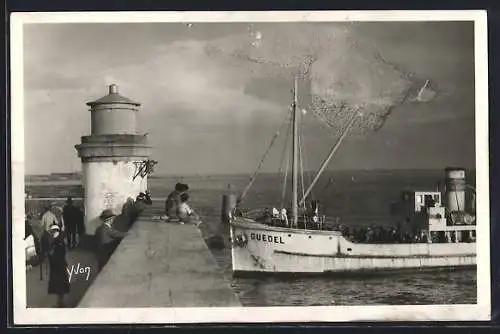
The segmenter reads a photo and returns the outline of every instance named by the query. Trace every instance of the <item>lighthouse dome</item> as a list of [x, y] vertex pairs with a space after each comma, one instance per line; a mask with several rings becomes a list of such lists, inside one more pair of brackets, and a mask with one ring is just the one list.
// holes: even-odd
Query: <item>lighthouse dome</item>
[[89, 102], [86, 104], [90, 107], [91, 115], [91, 134], [96, 135], [123, 134], [137, 134], [138, 132], [136, 128], [136, 115], [141, 104], [119, 94], [117, 84], [113, 84], [109, 86], [109, 94], [94, 101]]

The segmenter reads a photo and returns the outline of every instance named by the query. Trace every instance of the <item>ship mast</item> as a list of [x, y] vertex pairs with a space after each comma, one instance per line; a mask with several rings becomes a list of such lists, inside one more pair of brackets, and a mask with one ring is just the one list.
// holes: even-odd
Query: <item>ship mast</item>
[[295, 76], [293, 95], [294, 93], [293, 105], [292, 103], [293, 113], [293, 153], [292, 176], [292, 181], [293, 185], [292, 194], [292, 219], [291, 226], [296, 228], [298, 217], [298, 129], [297, 100], [297, 94], [298, 84], [297, 79]]

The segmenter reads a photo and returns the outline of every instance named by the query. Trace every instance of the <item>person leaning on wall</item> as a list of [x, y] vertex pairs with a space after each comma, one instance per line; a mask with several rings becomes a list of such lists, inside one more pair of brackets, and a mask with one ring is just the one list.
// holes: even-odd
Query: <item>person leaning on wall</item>
[[132, 215], [130, 224], [133, 224], [142, 213], [147, 207], [152, 205], [152, 200], [149, 191], [144, 191], [146, 192], [140, 192], [138, 196], [137, 196], [133, 205]]
[[117, 230], [114, 226], [113, 227], [116, 216], [111, 210], [107, 209], [102, 212], [99, 218], [103, 222], [97, 229], [95, 234], [97, 241], [96, 257], [97, 257], [98, 266], [99, 272], [105, 266], [109, 259], [120, 242], [128, 233]]

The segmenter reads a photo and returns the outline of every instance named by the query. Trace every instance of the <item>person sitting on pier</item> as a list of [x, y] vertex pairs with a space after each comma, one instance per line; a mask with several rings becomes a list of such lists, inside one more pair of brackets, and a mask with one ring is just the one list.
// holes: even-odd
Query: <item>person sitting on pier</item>
[[190, 223], [194, 223], [197, 227], [201, 222], [199, 216], [195, 213], [193, 209], [189, 206], [187, 202], [189, 199], [189, 195], [188, 193], [184, 193], [180, 195], [180, 203], [178, 207], [177, 214], [178, 219], [180, 220], [180, 224]]
[[165, 220], [168, 220], [176, 217], [177, 215], [178, 206], [180, 205], [181, 201], [180, 197], [183, 193], [187, 193], [189, 189], [188, 184], [178, 183], [175, 186], [175, 190], [169, 194], [166, 200], [165, 205]]

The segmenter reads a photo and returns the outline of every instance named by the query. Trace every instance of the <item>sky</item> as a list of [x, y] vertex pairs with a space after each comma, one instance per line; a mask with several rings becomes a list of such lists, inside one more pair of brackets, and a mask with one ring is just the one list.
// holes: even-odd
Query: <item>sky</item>
[[[94, 23], [26, 24], [23, 32], [24, 78], [25, 169], [27, 174], [80, 171], [81, 164], [74, 146], [80, 142], [80, 137], [90, 133], [90, 113], [85, 103], [107, 95], [109, 84], [117, 84], [121, 95], [142, 103], [137, 122], [140, 131], [148, 134], [153, 159], [159, 161], [156, 174], [199, 174], [250, 173], [254, 171], [288, 110], [292, 99], [293, 77], [299, 76], [299, 107], [303, 109], [305, 169], [316, 170], [334, 143], [349, 116], [359, 112], [360, 119], [329, 165], [329, 169], [370, 169], [443, 168], [450, 165], [474, 168], [475, 158], [474, 125], [474, 39], [473, 22], [380, 22], [371, 23], [162, 23], [98, 24]], [[278, 171], [284, 143], [278, 139], [264, 165], [263, 171]]]

